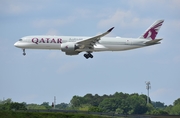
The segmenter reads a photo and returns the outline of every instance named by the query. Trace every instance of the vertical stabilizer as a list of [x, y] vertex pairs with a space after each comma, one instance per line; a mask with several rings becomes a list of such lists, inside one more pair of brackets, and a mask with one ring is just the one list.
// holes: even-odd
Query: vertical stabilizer
[[157, 34], [158, 34], [158, 32], [162, 25], [164, 21], [165, 20], [158, 20], [156, 21], [146, 30], [144, 34], [139, 37], [139, 38], [153, 40], [155, 39]]

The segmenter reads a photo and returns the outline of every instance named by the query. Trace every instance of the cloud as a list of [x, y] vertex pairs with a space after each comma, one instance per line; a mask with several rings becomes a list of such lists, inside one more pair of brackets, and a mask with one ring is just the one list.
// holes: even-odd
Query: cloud
[[54, 27], [58, 27], [68, 25], [75, 22], [76, 21], [80, 19], [80, 20], [88, 18], [92, 18], [91, 15], [91, 11], [86, 9], [75, 9], [72, 13], [63, 17], [53, 18], [49, 19], [51, 18], [47, 18], [37, 19], [32, 22], [32, 25], [36, 28]]
[[53, 50], [50, 54], [49, 52], [48, 58], [52, 59], [56, 59], [64, 56], [65, 54], [63, 52], [59, 51], [55, 51]]
[[163, 44], [159, 44], [160, 45], [156, 45], [144, 48], [143, 52], [144, 51], [146, 53], [150, 54], [154, 54], [158, 52], [161, 48], [161, 46], [159, 46]]
[[[111, 16], [110, 14], [107, 18], [100, 20], [99, 24], [98, 22], [98, 27], [103, 28], [114, 26], [122, 28], [133, 28], [144, 25], [148, 25], [146, 24], [152, 21], [151, 19], [145, 19], [137, 17], [137, 14], [132, 12], [133, 11], [126, 11], [119, 9], [117, 10], [115, 11], [117, 12], [113, 12], [112, 10]], [[140, 24], [142, 25], [139, 25]]]
[[117, 24], [121, 24], [119, 25], [123, 26], [125, 25], [125, 20], [128, 19], [132, 18], [133, 16], [131, 12], [129, 11], [127, 11], [117, 10], [115, 13], [109, 16], [108, 17], [108, 18], [101, 20], [98, 25], [100, 27], [107, 27], [112, 26]]
[[[98, 27], [102, 28], [106, 28], [112, 26], [117, 26], [125, 28], [132, 28], [146, 25], [150, 23], [155, 19], [157, 19], [161, 16], [162, 18], [166, 17], [166, 15], [161, 15], [161, 14], [165, 12], [169, 13], [170, 12], [174, 12], [174, 14], [177, 14], [180, 10], [179, 11], [180, 6], [180, 2], [179, 0], [167, 1], [161, 0], [157, 1], [153, 0], [152, 1], [136, 0], [132, 0], [127, 2], [129, 7], [128, 8], [127, 10], [121, 9], [117, 9], [116, 11], [112, 10], [109, 14], [108, 12], [109, 15], [106, 14], [106, 18], [102, 17], [100, 18], [104, 18], [98, 23]], [[152, 15], [154, 16], [152, 17], [151, 18], [152, 14], [148, 14], [152, 12], [157, 12], [156, 14], [158, 15], [159, 13], [159, 16]], [[173, 23], [177, 25], [175, 26], [178, 27], [180, 25], [175, 22]], [[144, 16], [143, 18], [140, 16]], [[153, 10], [152, 8], [153, 6]], [[102, 12], [101, 14], [103, 14]]]
[[161, 89], [158, 89], [150, 93], [150, 96], [153, 98], [159, 99], [160, 98], [166, 97], [168, 95], [169, 96], [173, 95], [174, 91], [171, 89], [163, 88], [159, 88]]
[[21, 97], [19, 101], [30, 102], [28, 103], [33, 103], [35, 100], [36, 98], [37, 100], [38, 96], [34, 94], [30, 94], [30, 95], [23, 96], [22, 99]]
[[174, 0], [170, 1], [172, 2], [171, 6], [175, 9], [179, 9], [180, 7], [180, 1], [178, 0]]
[[177, 64], [180, 64], [180, 55], [177, 55], [177, 56], [173, 58], [173, 62]]
[[49, 27], [47, 28], [52, 27], [57, 27], [61, 26], [66, 25], [73, 22], [74, 20], [74, 18], [70, 17], [65, 19], [60, 18], [52, 19], [42, 19], [34, 20], [32, 23], [32, 25], [36, 28], [42, 28]]
[[57, 73], [61, 74], [62, 73], [68, 72], [76, 67], [77, 63], [73, 62], [75, 63], [71, 62], [73, 63], [66, 63], [59, 67], [59, 70], [58, 68]]
[[[157, 0], [159, 1], [155, 0], [150, 0], [152, 1], [145, 0], [147, 1], [143, 0], [132, 0], [128, 1], [128, 3], [131, 7], [139, 9], [147, 9], [145, 10], [150, 9], [157, 7], [156, 8], [165, 8], [169, 10], [175, 10], [179, 8], [180, 8], [180, 1], [178, 0], [164, 1], [166, 0]], [[139, 6], [138, 8], [136, 7]], [[159, 9], [155, 9], [157, 10]]]
[[161, 99], [161, 102], [165, 102], [167, 105], [172, 104], [174, 100], [178, 98], [178, 93], [180, 93], [176, 90], [178, 89], [164, 88], [160, 88], [152, 92], [150, 92], [150, 94], [151, 100], [156, 101], [160, 101]]
[[[73, 14], [74, 17], [81, 18], [92, 18], [92, 13], [93, 15], [92, 10], [86, 9], [76, 9]], [[77, 15], [78, 13], [78, 17]]]
[[49, 29], [46, 34], [49, 35], [58, 35], [58, 30], [54, 29]]
[[27, 2], [26, 0], [26, 2], [19, 0], [13, 1], [15, 0], [3, 0], [2, 2], [1, 0], [0, 9], [0, 13], [11, 14], [15, 15], [25, 13], [34, 11], [41, 10], [45, 7], [42, 6], [42, 4], [36, 4], [36, 2]]
[[[174, 29], [176, 30], [174, 31], [180, 30], [180, 23], [179, 19], [175, 19], [171, 20], [167, 20], [167, 22], [165, 19], [165, 26], [167, 27], [165, 27], [167, 31]], [[174, 33], [173, 31], [172, 33]]]

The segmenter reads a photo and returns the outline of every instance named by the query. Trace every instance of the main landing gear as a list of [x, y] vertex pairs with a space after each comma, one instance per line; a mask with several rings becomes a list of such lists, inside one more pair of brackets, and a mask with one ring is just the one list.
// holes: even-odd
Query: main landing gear
[[23, 50], [23, 55], [25, 56], [26, 55], [25, 50], [24, 48]]
[[91, 58], [93, 58], [93, 55], [91, 53], [88, 53], [84, 54], [84, 56], [86, 59]]

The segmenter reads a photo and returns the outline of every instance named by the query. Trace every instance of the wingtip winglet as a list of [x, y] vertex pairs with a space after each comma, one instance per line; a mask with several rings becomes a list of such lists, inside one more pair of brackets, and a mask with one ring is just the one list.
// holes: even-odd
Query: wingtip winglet
[[106, 32], [111, 32], [114, 28], [113, 26], [112, 28], [111, 28]]

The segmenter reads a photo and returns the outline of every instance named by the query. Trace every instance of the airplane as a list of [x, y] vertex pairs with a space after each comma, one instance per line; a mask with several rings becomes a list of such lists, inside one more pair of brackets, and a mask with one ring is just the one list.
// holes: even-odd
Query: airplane
[[101, 34], [92, 37], [78, 36], [51, 36], [45, 35], [27, 36], [23, 37], [17, 41], [14, 45], [14, 46], [22, 49], [23, 51], [23, 55], [26, 55], [25, 50], [28, 49], [41, 49], [56, 50], [60, 50], [66, 54], [67, 55], [77, 55], [82, 52], [85, 52], [84, 56], [86, 59], [91, 58], [93, 58], [92, 52], [111, 51], [121, 51], [133, 49], [140, 48], [157, 44], [160, 44], [161, 39], [163, 38], [156, 39], [156, 36], [162, 25], [164, 21], [165, 20], [156, 20], [140, 37], [136, 38], [131, 38], [111, 37], [103, 37], [106, 35], [110, 33], [114, 28], [114, 27], [111, 28], [105, 32]]

